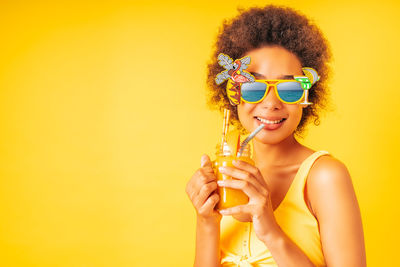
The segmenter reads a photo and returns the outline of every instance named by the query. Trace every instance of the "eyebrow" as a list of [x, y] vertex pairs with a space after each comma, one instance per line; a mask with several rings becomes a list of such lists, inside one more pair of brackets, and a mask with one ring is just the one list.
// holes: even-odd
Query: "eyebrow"
[[[255, 72], [249, 72], [257, 79], [267, 79], [265, 78], [267, 77], [262, 74]], [[282, 75], [277, 78], [280, 79], [284, 79], [282, 80], [289, 79], [294, 79], [294, 75], [290, 75], [286, 74], [287, 75]]]

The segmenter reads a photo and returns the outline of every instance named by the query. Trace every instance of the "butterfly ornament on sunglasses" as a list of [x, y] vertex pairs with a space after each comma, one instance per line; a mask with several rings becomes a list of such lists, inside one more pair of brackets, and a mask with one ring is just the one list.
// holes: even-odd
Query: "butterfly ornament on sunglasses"
[[251, 60], [249, 56], [234, 60], [225, 54], [221, 53], [218, 56], [218, 64], [226, 69], [218, 74], [215, 79], [216, 84], [221, 84], [228, 79], [226, 89], [230, 104], [235, 106], [240, 104], [241, 100], [248, 103], [259, 103], [265, 98], [270, 88], [273, 87], [277, 96], [283, 103], [290, 104], [298, 103], [302, 105], [308, 105], [313, 104], [308, 101], [308, 91], [320, 78], [317, 72], [312, 68], [306, 67], [302, 68], [303, 72], [305, 76], [294, 76], [294, 80], [257, 80], [248, 72], [244, 71], [249, 65]]

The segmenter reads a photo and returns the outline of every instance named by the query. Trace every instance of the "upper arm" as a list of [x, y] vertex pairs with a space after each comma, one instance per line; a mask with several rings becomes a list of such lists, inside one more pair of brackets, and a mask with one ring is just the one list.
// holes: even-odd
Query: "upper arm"
[[307, 182], [307, 195], [319, 223], [320, 232], [322, 247], [327, 266], [330, 267], [343, 266], [362, 267], [366, 266], [366, 261], [364, 239], [360, 211], [349, 172], [344, 164], [330, 156], [323, 156], [315, 162], [314, 166], [311, 168]]

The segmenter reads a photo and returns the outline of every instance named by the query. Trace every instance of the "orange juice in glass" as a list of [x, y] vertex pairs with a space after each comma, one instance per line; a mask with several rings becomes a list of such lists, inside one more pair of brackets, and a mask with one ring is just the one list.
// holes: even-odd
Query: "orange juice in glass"
[[[241, 156], [238, 157], [232, 154], [231, 150], [225, 141], [224, 144], [221, 148], [218, 148], [216, 155], [216, 159], [213, 164], [214, 170], [218, 180], [222, 180], [235, 179], [227, 175], [220, 173], [218, 169], [219, 167], [224, 166], [234, 167], [232, 163], [233, 160], [241, 160], [253, 165], [255, 164], [251, 158], [250, 144], [247, 144]], [[220, 199], [217, 205], [216, 209], [219, 210], [239, 205], [243, 205], [248, 203], [249, 199], [248, 197], [242, 190], [224, 187], [218, 187], [218, 192]]]

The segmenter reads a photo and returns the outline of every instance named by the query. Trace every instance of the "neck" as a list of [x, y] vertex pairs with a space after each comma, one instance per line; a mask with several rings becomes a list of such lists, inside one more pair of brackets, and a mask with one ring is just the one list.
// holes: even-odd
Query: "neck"
[[281, 142], [277, 144], [266, 144], [259, 141], [255, 138], [253, 139], [254, 149], [254, 159], [256, 166], [262, 167], [265, 166], [279, 166], [288, 164], [291, 160], [290, 155], [294, 155], [293, 151], [300, 149], [302, 145], [294, 138], [294, 134], [290, 136]]

